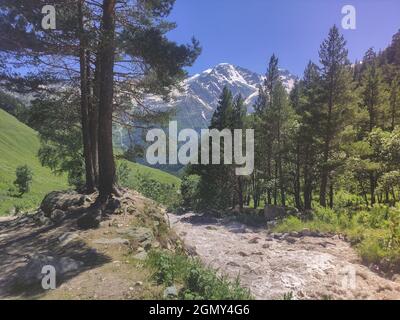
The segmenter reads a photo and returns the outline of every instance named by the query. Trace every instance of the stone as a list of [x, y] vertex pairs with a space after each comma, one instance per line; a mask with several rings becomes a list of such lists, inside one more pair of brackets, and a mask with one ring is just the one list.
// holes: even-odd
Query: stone
[[184, 245], [186, 253], [191, 256], [196, 256], [197, 254], [197, 250], [195, 246], [187, 245], [186, 244]]
[[58, 239], [60, 242], [63, 247], [71, 242], [76, 240], [80, 238], [78, 234], [72, 232], [68, 232], [60, 236]]
[[290, 236], [296, 238], [301, 237], [301, 234], [298, 232], [294, 232], [296, 231], [292, 232], [289, 234]]
[[146, 245], [151, 244], [151, 243], [154, 239], [154, 235], [151, 229], [144, 227], [130, 227], [132, 228], [122, 229], [117, 231], [117, 233], [137, 242], [143, 246], [145, 247]]
[[56, 209], [50, 213], [50, 218], [54, 223], [58, 223], [65, 219], [66, 215], [67, 214], [63, 211], [59, 209]]
[[40, 226], [47, 226], [52, 224], [52, 223], [51, 219], [47, 217], [43, 211], [39, 210], [38, 211], [33, 217], [32, 217], [35, 223]]
[[164, 290], [164, 294], [163, 295], [165, 299], [172, 298], [174, 298], [178, 296], [178, 292], [175, 286], [169, 286], [171, 287], [168, 287]]
[[250, 241], [249, 239], [249, 244], [257, 244], [260, 239], [259, 237], [256, 237], [252, 238]]
[[143, 252], [140, 252], [134, 255], [133, 258], [139, 260], [143, 261], [147, 259], [147, 252], [145, 251], [141, 251]]
[[292, 237], [285, 237], [285, 239], [288, 243], [293, 244], [296, 242], [296, 239]]
[[238, 254], [239, 255], [243, 257], [246, 257], [250, 255], [242, 251], [239, 251]]
[[92, 242], [96, 244], [111, 245], [129, 245], [129, 241], [128, 239], [118, 238], [115, 238], [111, 239], [97, 239]]
[[120, 210], [121, 208], [121, 201], [117, 199], [113, 198], [108, 201], [108, 202], [105, 210], [107, 214], [122, 214], [123, 212], [124, 211]]
[[63, 211], [67, 211], [71, 207], [78, 207], [84, 205], [84, 199], [82, 202], [83, 196], [75, 192], [69, 191], [71, 192], [64, 192], [56, 191], [47, 194], [41, 204], [40, 208], [45, 214], [50, 215], [53, 210], [59, 209]]
[[241, 266], [237, 263], [233, 261], [231, 261], [227, 263], [227, 265], [235, 267], [239, 267]]
[[95, 213], [91, 212], [83, 215], [77, 221], [77, 225], [79, 229], [81, 229], [85, 230], [98, 228], [100, 224], [101, 220], [101, 216], [99, 213]]

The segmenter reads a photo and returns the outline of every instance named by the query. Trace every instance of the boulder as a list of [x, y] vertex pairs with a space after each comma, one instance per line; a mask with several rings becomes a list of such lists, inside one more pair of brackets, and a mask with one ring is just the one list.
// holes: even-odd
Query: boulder
[[65, 219], [66, 215], [67, 214], [63, 211], [59, 209], [56, 209], [50, 213], [50, 218], [52, 222], [57, 223], [58, 223]]
[[172, 298], [176, 298], [178, 296], [178, 292], [176, 287], [174, 286], [169, 286], [171, 287], [167, 287], [164, 291], [164, 293], [163, 295], [165, 299]]
[[100, 226], [101, 218], [101, 212], [96, 211], [94, 212], [90, 212], [83, 215], [77, 220], [77, 225], [79, 229], [85, 230], [98, 228]]
[[54, 210], [59, 209], [63, 211], [67, 211], [70, 207], [79, 207], [85, 204], [86, 200], [86, 196], [78, 194], [78, 193], [70, 191], [71, 192], [64, 192], [56, 191], [50, 193], [46, 195], [41, 204], [40, 208], [46, 215], [50, 215]]

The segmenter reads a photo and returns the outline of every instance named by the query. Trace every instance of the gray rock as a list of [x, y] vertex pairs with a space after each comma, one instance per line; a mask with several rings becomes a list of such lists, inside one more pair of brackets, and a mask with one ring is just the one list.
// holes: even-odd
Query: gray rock
[[287, 236], [289, 237], [285, 237], [285, 239], [288, 243], [293, 244], [296, 242], [296, 239], [292, 237]]
[[138, 253], [133, 256], [133, 258], [139, 260], [143, 261], [147, 259], [147, 255], [148, 256], [146, 251], [142, 251]]
[[50, 215], [53, 210], [59, 209], [63, 211], [67, 211], [71, 207], [82, 206], [85, 202], [83, 196], [75, 192], [69, 191], [71, 192], [62, 192], [57, 191], [47, 194], [41, 204], [40, 208], [45, 214]]
[[85, 230], [90, 229], [94, 229], [99, 227], [101, 220], [101, 214], [98, 212], [91, 212], [83, 215], [77, 220], [77, 224], [78, 228]]
[[96, 244], [111, 245], [129, 245], [129, 241], [128, 239], [118, 238], [115, 238], [111, 239], [100, 239], [94, 240], [95, 245]]
[[47, 226], [52, 224], [52, 222], [50, 218], [46, 217], [45, 213], [43, 211], [39, 210], [32, 218], [35, 223], [40, 226]]
[[121, 209], [121, 201], [117, 199], [113, 198], [108, 201], [108, 202], [105, 210], [106, 214], [120, 214], [124, 212]]
[[64, 246], [68, 244], [73, 241], [74, 241], [80, 238], [78, 234], [72, 232], [68, 232], [60, 236], [58, 239], [60, 241], [62, 246]]
[[301, 237], [301, 234], [298, 232], [297, 232], [293, 231], [295, 232], [290, 232], [289, 236], [290, 235], [292, 237], [296, 238]]
[[175, 286], [169, 286], [171, 287], [167, 287], [164, 291], [164, 294], [163, 295], [165, 299], [170, 298], [174, 298], [178, 296], [178, 292]]
[[67, 214], [63, 211], [59, 209], [56, 209], [50, 213], [50, 218], [54, 223], [58, 223], [65, 219], [66, 215]]
[[122, 229], [117, 231], [117, 233], [137, 242], [142, 245], [145, 246], [148, 244], [152, 244], [151, 243], [154, 239], [154, 235], [151, 229], [144, 227], [131, 227], [133, 228]]

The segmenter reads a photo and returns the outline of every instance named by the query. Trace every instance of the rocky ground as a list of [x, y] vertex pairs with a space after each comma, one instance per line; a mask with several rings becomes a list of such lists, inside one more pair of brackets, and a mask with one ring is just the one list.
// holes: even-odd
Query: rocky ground
[[[17, 217], [1, 218], [0, 223], [0, 299], [145, 299], [162, 297], [163, 289], [149, 281], [149, 274], [142, 262], [151, 248], [172, 248], [176, 240], [168, 228], [165, 212], [151, 201], [134, 192], [128, 191], [122, 198], [117, 199], [101, 212], [90, 209], [96, 196], [84, 196], [74, 193], [52, 193], [43, 202], [41, 207], [37, 212]], [[53, 265], [56, 270], [56, 290], [43, 291], [41, 283], [43, 276], [41, 272], [44, 265]], [[99, 226], [95, 229], [88, 229], [92, 226]]]
[[[149, 271], [144, 264], [148, 251], [154, 248], [160, 248], [172, 251], [181, 246], [181, 238], [188, 253], [199, 258], [206, 264], [233, 279], [239, 277], [242, 285], [248, 288], [257, 299], [280, 299], [284, 297], [298, 299], [400, 299], [400, 281], [385, 279], [364, 266], [349, 244], [338, 236], [326, 236], [306, 231], [289, 234], [271, 234], [265, 229], [252, 228], [231, 220], [203, 216], [190, 213], [180, 215], [166, 214], [164, 210], [151, 201], [134, 192], [126, 190], [123, 197], [110, 201], [108, 206], [101, 209], [93, 205], [96, 195], [84, 196], [73, 192], [63, 193], [52, 193], [45, 198], [39, 210], [33, 213], [0, 219], [0, 299], [159, 299], [165, 295], [164, 289], [151, 281]], [[56, 290], [43, 290], [41, 282], [43, 276], [42, 267], [51, 264], [56, 270]]]
[[336, 236], [326, 236], [310, 232], [306, 230], [300, 233], [286, 234], [269, 234], [266, 230], [249, 228], [244, 225], [233, 221], [196, 215], [191, 212], [183, 215], [170, 215], [171, 224], [193, 254], [197, 254], [204, 263], [216, 269], [234, 279], [239, 277], [243, 286], [248, 287], [257, 299], [281, 299], [285, 296], [297, 299], [400, 299], [400, 281], [385, 279], [372, 271], [362, 264], [357, 254], [348, 243]]

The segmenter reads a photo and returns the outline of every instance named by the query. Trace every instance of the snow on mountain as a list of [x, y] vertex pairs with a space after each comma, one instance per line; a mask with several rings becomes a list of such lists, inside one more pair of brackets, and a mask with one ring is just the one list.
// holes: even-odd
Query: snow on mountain
[[[176, 119], [181, 128], [204, 128], [208, 127], [211, 117], [217, 106], [219, 98], [225, 85], [232, 91], [233, 95], [241, 94], [250, 113], [252, 110], [252, 106], [256, 100], [258, 95], [258, 86], [264, 80], [263, 76], [243, 68], [226, 63], [221, 63], [211, 69], [206, 70], [185, 80], [183, 84], [184, 91], [173, 93], [171, 101], [167, 104], [161, 103], [157, 97], [148, 97], [146, 102], [151, 105], [156, 105], [162, 107], [176, 107]], [[281, 69], [281, 78], [284, 85], [288, 92], [293, 88], [296, 78], [286, 70]]]

